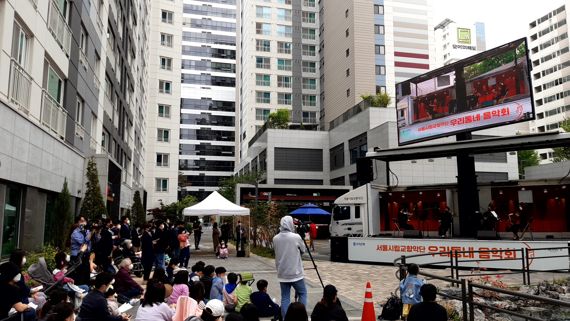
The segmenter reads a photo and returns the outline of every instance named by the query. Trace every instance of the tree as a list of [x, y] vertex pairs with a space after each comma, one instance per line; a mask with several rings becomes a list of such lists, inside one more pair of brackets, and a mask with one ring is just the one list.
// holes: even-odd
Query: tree
[[99, 183], [97, 167], [95, 162], [93, 158], [90, 158], [88, 162], [87, 170], [86, 177], [87, 175], [86, 191], [84, 199], [81, 207], [80, 214], [84, 216], [88, 219], [98, 218], [107, 214], [100, 187]]
[[365, 101], [369, 103], [371, 107], [386, 107], [391, 103], [391, 99], [389, 95], [386, 93], [378, 93], [374, 95], [366, 94], [368, 95], [360, 95], [364, 102]]
[[137, 224], [142, 224], [146, 223], [146, 213], [143, 207], [141, 198], [140, 193], [138, 190], [136, 190], [133, 197], [133, 204], [131, 208], [132, 215], [133, 221]]
[[218, 192], [227, 199], [235, 203], [236, 187], [237, 184], [249, 184], [255, 186], [256, 203], [258, 199], [258, 188], [259, 184], [265, 179], [265, 171], [256, 171], [244, 174], [233, 176], [226, 179], [222, 180]]
[[73, 223], [73, 215], [71, 207], [71, 195], [68, 188], [67, 180], [65, 178], [63, 185], [62, 190], [58, 195], [55, 201], [54, 208], [54, 215], [50, 215], [48, 223], [49, 229], [48, 235], [52, 235], [49, 238], [52, 244], [57, 248], [61, 249], [65, 248], [66, 243], [69, 232]]
[[538, 165], [540, 160], [539, 159], [538, 153], [534, 150], [525, 150], [521, 151], [518, 151], [517, 153], [519, 169], [519, 175], [522, 179], [524, 176], [524, 170], [526, 167]]
[[184, 199], [176, 201], [166, 205], [162, 204], [159, 212], [153, 214], [156, 218], [163, 219], [169, 219], [172, 221], [182, 220], [182, 213], [185, 207], [189, 207], [197, 203], [197, 198], [191, 195], [187, 195]]
[[[553, 162], [560, 162], [570, 160], [570, 147], [566, 146], [567, 147], [558, 147], [553, 149], [553, 155], [554, 153]], [[560, 126], [566, 133], [570, 133], [570, 119], [565, 119], [561, 124]]]
[[268, 117], [267, 124], [268, 128], [279, 129], [287, 129], [289, 125], [290, 119], [290, 115], [289, 110], [285, 109], [278, 109], [278, 110], [269, 114]]

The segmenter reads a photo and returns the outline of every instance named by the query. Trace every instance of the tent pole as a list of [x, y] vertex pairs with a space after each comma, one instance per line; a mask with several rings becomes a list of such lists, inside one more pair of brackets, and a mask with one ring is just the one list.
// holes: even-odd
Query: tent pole
[[250, 249], [251, 243], [251, 215], [252, 214], [248, 215], [248, 238], [247, 242], [248, 246], [248, 253], [247, 257], [251, 257], [250, 256], [251, 247]]

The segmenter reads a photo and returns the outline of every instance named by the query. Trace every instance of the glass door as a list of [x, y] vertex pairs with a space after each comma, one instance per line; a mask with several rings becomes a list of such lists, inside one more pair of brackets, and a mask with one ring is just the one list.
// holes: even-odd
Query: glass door
[[22, 190], [19, 188], [11, 186], [7, 186], [6, 193], [6, 200], [4, 208], [4, 214], [2, 230], [2, 244], [1, 253], [2, 257], [8, 256], [18, 247], [20, 214], [21, 210], [22, 196]]

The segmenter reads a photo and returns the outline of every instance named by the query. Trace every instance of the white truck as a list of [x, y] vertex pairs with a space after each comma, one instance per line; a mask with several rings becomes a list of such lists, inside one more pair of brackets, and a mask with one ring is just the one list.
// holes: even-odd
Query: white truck
[[381, 204], [382, 193], [386, 191], [385, 186], [368, 183], [344, 194], [334, 201], [333, 213], [329, 229], [332, 237], [363, 236], [372, 236], [380, 234]]

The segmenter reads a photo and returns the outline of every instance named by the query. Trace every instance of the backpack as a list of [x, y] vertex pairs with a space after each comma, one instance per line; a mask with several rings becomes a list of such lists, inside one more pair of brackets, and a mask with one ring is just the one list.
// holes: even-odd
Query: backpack
[[397, 296], [392, 293], [390, 297], [383, 306], [382, 311], [380, 317], [383, 320], [399, 320], [402, 314], [403, 306], [402, 300]]

